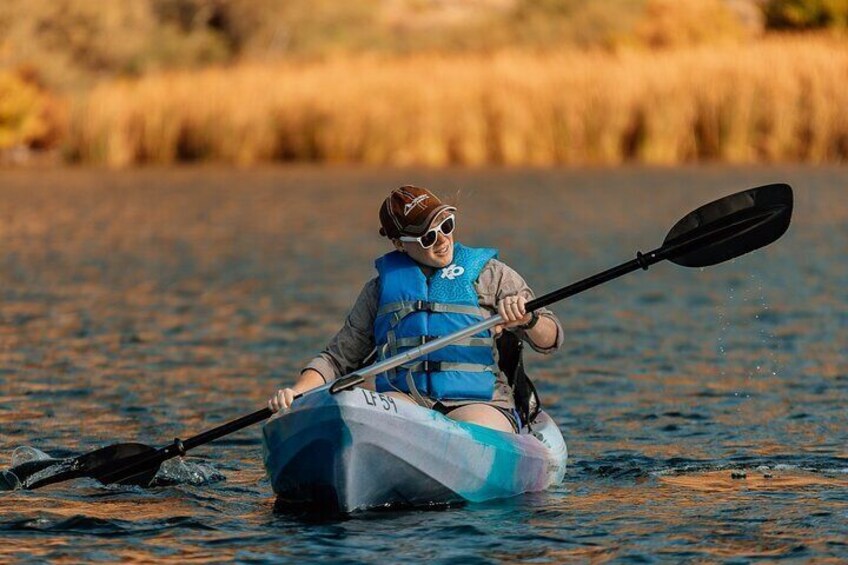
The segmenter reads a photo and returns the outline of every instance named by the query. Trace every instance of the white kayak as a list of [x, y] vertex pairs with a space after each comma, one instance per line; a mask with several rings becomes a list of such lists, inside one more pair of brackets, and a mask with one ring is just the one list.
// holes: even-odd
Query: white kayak
[[530, 430], [517, 434], [504, 433], [473, 424], [454, 421], [437, 412], [361, 388], [355, 388], [335, 394], [323, 392], [306, 395], [294, 403], [293, 408], [270, 419], [263, 427], [264, 463], [280, 503], [346, 512], [384, 507], [445, 505], [462, 502], [478, 502], [543, 490], [562, 481], [566, 469], [567, 449], [562, 434], [551, 418], [541, 411]]

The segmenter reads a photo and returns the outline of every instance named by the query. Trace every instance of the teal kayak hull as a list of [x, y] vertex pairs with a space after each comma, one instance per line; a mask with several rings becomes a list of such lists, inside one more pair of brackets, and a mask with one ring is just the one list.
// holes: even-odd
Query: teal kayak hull
[[543, 490], [562, 481], [566, 469], [567, 449], [562, 434], [551, 418], [543, 412], [538, 416], [531, 432], [508, 434], [473, 424], [454, 421], [437, 412], [364, 389], [353, 389], [333, 395], [326, 393], [307, 395], [298, 400], [291, 409], [272, 418], [263, 427], [264, 463], [279, 503], [346, 512], [397, 506], [428, 506], [483, 501]]

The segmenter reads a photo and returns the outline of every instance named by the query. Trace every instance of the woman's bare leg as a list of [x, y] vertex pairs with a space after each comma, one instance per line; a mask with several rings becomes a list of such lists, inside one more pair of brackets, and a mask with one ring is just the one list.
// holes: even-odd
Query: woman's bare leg
[[452, 410], [447, 417], [460, 421], [470, 422], [502, 432], [514, 433], [514, 428], [508, 417], [495, 407], [484, 404], [470, 404]]
[[[450, 411], [447, 417], [459, 421], [463, 421], [473, 423], [499, 431], [511, 433], [515, 432], [512, 422], [498, 409], [486, 404], [469, 404]], [[409, 403], [418, 404], [410, 395], [397, 391], [390, 391], [381, 394]]]

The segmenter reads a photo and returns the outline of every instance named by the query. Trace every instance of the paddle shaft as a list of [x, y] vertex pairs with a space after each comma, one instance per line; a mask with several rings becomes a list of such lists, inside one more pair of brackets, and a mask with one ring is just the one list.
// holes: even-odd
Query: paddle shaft
[[[344, 376], [329, 384], [295, 395], [294, 400], [308, 394], [318, 393], [329, 389], [334, 394], [353, 387], [363, 382], [366, 377], [373, 376], [397, 367], [493, 327], [503, 322], [503, 317], [498, 314], [454, 333], [413, 348]], [[274, 413], [266, 407], [262, 409], [183, 440], [177, 438], [171, 443], [112, 472], [101, 475], [100, 480], [106, 484], [121, 476], [129, 474], [135, 471], [157, 467], [165, 461], [175, 457], [184, 455], [187, 451], [265, 420]], [[647, 269], [649, 265], [662, 260], [658, 250], [647, 255], [638, 254], [635, 259], [532, 300], [526, 304], [526, 311], [531, 312], [564, 299], [639, 269]]]
[[[334, 393], [351, 388], [362, 382], [366, 377], [373, 376], [400, 366], [466, 338], [491, 328], [503, 322], [502, 316], [496, 315], [454, 333], [413, 348], [344, 376], [332, 383], [295, 395], [294, 399], [329, 389]], [[651, 265], [666, 258], [662, 247], [645, 255], [639, 253], [635, 259], [532, 300], [526, 304], [526, 311], [531, 312], [564, 299], [639, 269], [646, 269]], [[267, 407], [191, 437], [185, 440], [175, 439], [173, 443], [161, 448], [155, 453], [133, 465], [139, 467], [166, 460], [183, 454], [189, 450], [269, 418], [274, 413]]]

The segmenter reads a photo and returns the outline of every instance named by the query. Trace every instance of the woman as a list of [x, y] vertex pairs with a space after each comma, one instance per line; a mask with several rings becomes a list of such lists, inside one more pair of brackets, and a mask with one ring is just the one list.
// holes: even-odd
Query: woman
[[534, 295], [519, 274], [497, 259], [496, 250], [469, 248], [455, 242], [456, 208], [446, 204], [427, 189], [405, 185], [391, 192], [380, 207], [381, 234], [391, 240], [394, 250], [375, 261], [379, 275], [366, 284], [341, 329], [320, 355], [309, 363], [294, 386], [276, 391], [267, 404], [273, 412], [290, 407], [294, 395], [320, 386], [357, 369], [375, 349], [380, 360], [438, 337], [454, 333], [498, 312], [505, 322], [490, 330], [441, 349], [407, 365], [377, 376], [373, 384], [378, 392], [434, 409], [453, 419], [471, 422], [504, 432], [517, 432], [520, 426], [507, 376], [498, 368], [495, 338], [504, 330], [511, 331], [541, 353], [549, 353], [561, 347], [563, 330], [554, 315], [544, 308], [527, 314], [525, 305]]

